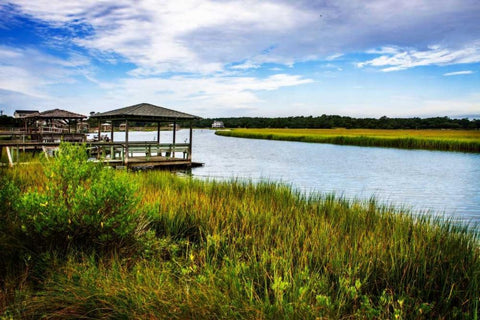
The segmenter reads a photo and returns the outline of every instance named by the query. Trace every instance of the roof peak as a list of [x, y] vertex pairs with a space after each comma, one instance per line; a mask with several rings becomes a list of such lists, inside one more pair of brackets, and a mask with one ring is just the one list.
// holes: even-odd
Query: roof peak
[[68, 119], [79, 119], [88, 118], [84, 115], [80, 114], [61, 109], [57, 108], [49, 110], [48, 110], [31, 114], [24, 116], [27, 118], [49, 118]]
[[156, 121], [159, 120], [192, 119], [196, 119], [200, 118], [200, 117], [178, 111], [159, 106], [144, 102], [137, 104], [113, 110], [105, 112], [92, 115], [93, 118], [111, 118], [136, 119], [140, 119]]

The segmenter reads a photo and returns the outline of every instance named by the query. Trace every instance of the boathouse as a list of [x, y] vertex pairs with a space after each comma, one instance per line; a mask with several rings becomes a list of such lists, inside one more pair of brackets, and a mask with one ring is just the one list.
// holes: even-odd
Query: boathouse
[[[180, 168], [196, 166], [202, 164], [192, 163], [192, 121], [201, 117], [185, 113], [146, 103], [139, 104], [101, 113], [94, 114], [89, 118], [97, 120], [98, 126], [98, 135], [99, 141], [92, 144], [97, 150], [97, 154], [111, 165], [120, 164], [130, 167], [159, 167]], [[129, 127], [133, 122], [150, 123], [156, 124], [157, 129], [155, 141], [131, 141], [129, 134]], [[185, 123], [189, 123], [189, 137], [188, 142], [182, 143], [178, 143], [176, 137], [176, 131], [179, 122]], [[171, 126], [172, 136], [172, 141], [160, 141], [162, 124], [164, 125]], [[125, 134], [125, 138], [123, 142], [115, 141], [114, 136], [115, 127], [124, 128]], [[100, 141], [102, 135], [101, 128], [104, 123], [110, 123], [110, 133], [107, 141]]]

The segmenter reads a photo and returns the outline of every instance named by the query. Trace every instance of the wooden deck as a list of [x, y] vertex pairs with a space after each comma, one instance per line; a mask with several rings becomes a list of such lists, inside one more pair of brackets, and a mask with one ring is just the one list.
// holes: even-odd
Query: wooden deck
[[[191, 144], [160, 144], [153, 142], [131, 142], [127, 144], [123, 142], [87, 142], [86, 145], [89, 156], [92, 161], [101, 162], [114, 167], [124, 167], [136, 169], [141, 168], [156, 168], [174, 170], [180, 170], [203, 166], [203, 164], [191, 161]], [[0, 159], [3, 152], [7, 153], [8, 164], [11, 166], [20, 162], [20, 154], [23, 152], [42, 152], [49, 156], [53, 156], [60, 143], [53, 142], [33, 142], [11, 141], [0, 141]]]

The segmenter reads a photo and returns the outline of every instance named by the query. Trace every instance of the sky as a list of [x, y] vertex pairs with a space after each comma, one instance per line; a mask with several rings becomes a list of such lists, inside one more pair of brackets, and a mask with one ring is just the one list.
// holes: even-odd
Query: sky
[[439, 116], [480, 118], [480, 0], [296, 0], [257, 1], [199, 0], [3, 0], [0, 5], [0, 111], [11, 116], [16, 109], [43, 110], [58, 108], [85, 114], [105, 111], [145, 102], [208, 118], [250, 116], [268, 117], [338, 115], [358, 117], [424, 117]]

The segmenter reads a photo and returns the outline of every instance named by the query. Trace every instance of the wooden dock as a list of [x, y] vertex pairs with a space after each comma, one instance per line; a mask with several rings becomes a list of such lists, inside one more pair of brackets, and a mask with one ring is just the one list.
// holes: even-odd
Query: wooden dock
[[[174, 170], [180, 170], [203, 166], [203, 163], [191, 162], [191, 147], [189, 143], [181, 144], [159, 144], [155, 142], [129, 142], [128, 144], [119, 142], [85, 142], [88, 154], [91, 161], [100, 162], [113, 167], [125, 167], [134, 169], [145, 168], [156, 168]], [[34, 152], [43, 153], [48, 157], [53, 156], [61, 143], [55, 142], [34, 142], [12, 141], [0, 141], [0, 159], [3, 152], [6, 152], [9, 167], [20, 162], [20, 154], [26, 152]]]
[[[9, 136], [10, 140], [0, 140], [0, 160], [2, 156], [2, 150], [6, 150], [9, 165], [12, 166], [20, 161], [20, 154], [27, 151], [42, 152], [48, 156], [53, 156], [61, 141], [76, 144], [85, 143], [90, 160], [101, 162], [111, 166], [121, 166], [129, 168], [149, 168], [188, 169], [203, 164], [192, 162], [192, 121], [200, 117], [147, 103], [139, 104], [91, 115], [90, 119], [97, 120], [97, 142], [85, 142], [87, 135], [77, 132], [77, 122], [85, 120], [86, 116], [59, 109], [50, 110], [42, 112], [35, 112], [24, 117], [24, 127], [11, 129], [3, 133], [4, 137]], [[129, 124], [138, 122], [157, 124], [157, 134], [156, 141], [145, 142], [129, 141]], [[189, 143], [176, 143], [176, 130], [178, 121], [189, 122]], [[160, 143], [160, 132], [163, 124], [167, 123], [172, 126], [172, 143]], [[125, 133], [124, 141], [113, 141], [115, 126], [124, 127]], [[110, 130], [110, 136], [102, 137], [102, 128], [106, 123]], [[70, 129], [73, 123], [74, 132]]]

